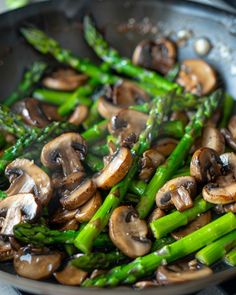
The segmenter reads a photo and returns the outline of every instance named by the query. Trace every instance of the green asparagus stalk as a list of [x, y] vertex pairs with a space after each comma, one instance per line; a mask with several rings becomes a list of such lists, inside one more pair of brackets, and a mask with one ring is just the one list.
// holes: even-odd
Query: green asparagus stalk
[[119, 266], [114, 268], [104, 275], [99, 276], [93, 279], [87, 279], [83, 284], [84, 287], [96, 286], [97, 287], [113, 287], [121, 283], [131, 284], [148, 274], [152, 274], [156, 270], [158, 266], [176, 261], [176, 260], [184, 257], [196, 251], [213, 242], [217, 239], [230, 232], [236, 228], [236, 216], [230, 212], [215, 220], [196, 231], [173, 243], [165, 246], [159, 250], [145, 256], [136, 258], [135, 260], [128, 264]]
[[0, 150], [4, 148], [6, 145], [7, 144], [6, 139], [4, 134], [0, 133]]
[[226, 253], [231, 249], [236, 246], [236, 229], [228, 234], [217, 240], [213, 243], [200, 250], [196, 255], [196, 257], [200, 262], [209, 266], [216, 262], [217, 261], [223, 258]]
[[171, 236], [168, 236], [164, 237], [160, 239], [155, 240], [152, 246], [151, 251], [152, 252], [156, 251], [167, 245], [171, 244], [171, 243], [175, 242], [175, 239]]
[[86, 141], [90, 144], [99, 140], [105, 137], [107, 134], [108, 133], [107, 126], [108, 121], [106, 120], [104, 120], [99, 123], [95, 125], [81, 134]]
[[108, 269], [113, 266], [121, 263], [128, 259], [125, 255], [118, 251], [111, 251], [113, 252], [104, 253], [96, 252], [98, 253], [83, 254], [79, 254], [74, 258], [70, 261], [70, 264], [80, 269], [90, 272], [94, 270], [95, 269], [104, 269], [102, 270]]
[[157, 168], [156, 172], [149, 183], [147, 187], [145, 192], [141, 198], [139, 203], [136, 208], [139, 214], [140, 218], [144, 218], [148, 215], [154, 204], [157, 191], [173, 176], [177, 169], [181, 167], [188, 154], [193, 143], [197, 136], [199, 136], [202, 129], [204, 125], [205, 120], [210, 117], [218, 105], [222, 96], [222, 90], [217, 90], [212, 94], [204, 100], [203, 104], [199, 107], [193, 118], [191, 122], [186, 126], [184, 135], [174, 150], [168, 158], [165, 163]]
[[78, 235], [75, 240], [75, 246], [83, 252], [86, 253], [90, 253], [93, 243], [96, 238], [107, 224], [113, 211], [119, 204], [122, 200], [126, 193], [133, 178], [138, 170], [138, 166], [139, 158], [145, 150], [149, 148], [153, 138], [157, 136], [159, 129], [159, 127], [163, 120], [165, 116], [169, 113], [171, 105], [172, 99], [173, 94], [171, 93], [163, 98], [158, 97], [154, 99], [153, 107], [151, 111], [148, 119], [146, 125], [146, 129], [140, 134], [138, 142], [134, 146], [131, 151], [133, 155], [133, 162], [131, 167], [125, 178], [113, 187], [105, 199], [101, 207], [97, 210], [95, 214], [90, 221], [85, 227]]
[[103, 160], [94, 155], [90, 153], [88, 153], [85, 160], [86, 165], [94, 172], [97, 172], [103, 169], [104, 165], [103, 161], [101, 161]]
[[0, 190], [0, 200], [5, 199], [7, 196], [7, 194], [3, 191]]
[[235, 102], [232, 96], [226, 93], [224, 96], [224, 99], [222, 103], [222, 108], [223, 112], [221, 118], [221, 120], [219, 126], [220, 128], [224, 128], [227, 127], [228, 122], [232, 113], [234, 109], [234, 104]]
[[4, 100], [4, 105], [9, 106], [13, 104], [17, 101], [30, 95], [35, 87], [36, 84], [38, 83], [46, 69], [46, 64], [42, 62], [35, 62], [28, 71], [24, 74], [23, 79], [18, 86], [15, 92], [14, 92], [8, 97]]
[[202, 199], [200, 195], [199, 197], [195, 199], [193, 206], [193, 207], [182, 212], [176, 211], [175, 211], [156, 220], [155, 220], [149, 224], [153, 233], [156, 239], [159, 239], [165, 236], [169, 233], [182, 226], [186, 225], [191, 221], [198, 217], [198, 215], [205, 212], [214, 206], [213, 205], [213, 204], [208, 203], [203, 199]]
[[235, 248], [228, 253], [227, 254], [225, 257], [225, 262], [230, 265], [232, 266], [236, 266], [236, 248]]
[[179, 73], [180, 69], [180, 64], [178, 63], [174, 65], [168, 72], [165, 77], [165, 78], [171, 82], [174, 82], [176, 79]]
[[93, 125], [98, 123], [102, 119], [99, 113], [98, 112], [98, 100], [96, 100], [92, 105], [90, 108], [90, 110], [88, 116], [84, 122], [83, 121], [82, 126], [86, 129], [91, 128]]

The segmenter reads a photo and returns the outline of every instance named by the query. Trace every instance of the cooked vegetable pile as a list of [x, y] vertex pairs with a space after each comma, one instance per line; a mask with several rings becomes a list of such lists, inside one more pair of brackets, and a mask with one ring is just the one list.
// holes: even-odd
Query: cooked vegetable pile
[[21, 32], [30, 45], [42, 54], [51, 56], [58, 61], [58, 65], [52, 68], [43, 62], [35, 62], [25, 74], [17, 88], [0, 106], [0, 199], [0, 262], [13, 261], [16, 273], [24, 277], [38, 280], [52, 278], [65, 285], [80, 285], [84, 287], [113, 287], [119, 285], [129, 285], [140, 288], [184, 282], [205, 277], [213, 273], [211, 266], [223, 259], [228, 265], [236, 266], [236, 137], [236, 116], [232, 116], [234, 101], [231, 96], [218, 87], [216, 71], [202, 59], [190, 59], [177, 63], [177, 49], [174, 42], [164, 37], [158, 40], [144, 40], [135, 48], [132, 59], [121, 57], [115, 49], [111, 48], [98, 31], [90, 17], [86, 16], [84, 20], [84, 35], [86, 40], [103, 62], [99, 67], [86, 59], [81, 59], [36, 28], [22, 28]]

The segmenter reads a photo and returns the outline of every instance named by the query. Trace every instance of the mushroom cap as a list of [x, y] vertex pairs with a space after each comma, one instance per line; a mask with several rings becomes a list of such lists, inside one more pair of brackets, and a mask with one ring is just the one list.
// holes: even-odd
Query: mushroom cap
[[196, 182], [194, 178], [190, 176], [182, 176], [173, 179], [165, 183], [165, 185], [161, 187], [158, 191], [156, 195], [156, 203], [159, 209], [160, 208], [166, 210], [171, 209], [173, 204], [179, 211], [187, 210], [185, 209], [192, 207], [193, 203], [192, 202], [192, 198], [194, 198], [196, 194], [196, 186], [197, 188]]
[[135, 49], [133, 54], [132, 61], [135, 65], [137, 65], [160, 72], [160, 73], [165, 74], [172, 68], [176, 61], [176, 47], [173, 42], [166, 38], [163, 38], [155, 41], [151, 40], [144, 40], [139, 43]]
[[223, 184], [221, 179], [221, 184], [220, 186], [217, 182], [213, 183], [209, 183], [204, 186], [202, 191], [202, 195], [205, 200], [210, 203], [217, 204], [221, 204], [223, 205], [232, 203], [236, 201], [236, 181], [235, 181], [231, 183], [225, 182], [227, 183]]
[[35, 198], [33, 194], [19, 194], [11, 196], [10, 196], [4, 199], [0, 202], [0, 215], [5, 215], [5, 219], [2, 225], [1, 231], [0, 233], [6, 235], [12, 235], [13, 233], [13, 227], [17, 224], [24, 220], [32, 221], [33, 220], [37, 217], [41, 211], [41, 207], [40, 204]]
[[7, 166], [4, 174], [8, 177], [11, 184], [9, 188], [6, 192], [9, 196], [20, 193], [31, 193], [33, 192], [35, 196], [39, 199], [42, 205], [47, 205], [51, 198], [52, 194], [52, 186], [51, 181], [48, 175], [32, 161], [27, 159], [16, 159]]
[[51, 251], [48, 249], [33, 249], [33, 250], [27, 247], [26, 248], [22, 248], [15, 254], [14, 259], [14, 267], [17, 274], [24, 277], [31, 279], [38, 280], [44, 279], [50, 277], [55, 270], [60, 266], [61, 262], [61, 258], [62, 258], [60, 253], [55, 251]]
[[207, 63], [203, 60], [199, 59], [189, 59], [184, 61], [183, 60], [177, 81], [180, 85], [184, 87], [187, 92], [191, 92], [198, 95], [203, 95], [207, 94], [213, 90], [214, 90], [217, 84], [217, 79], [216, 74], [212, 67]]
[[225, 148], [225, 143], [224, 138], [220, 131], [216, 128], [211, 126], [208, 126], [203, 129], [202, 140], [202, 147], [207, 147], [212, 149], [216, 151], [219, 155], [223, 153]]
[[58, 271], [54, 273], [54, 276], [58, 282], [64, 285], [70, 285], [72, 286], [81, 285], [81, 284], [85, 279], [87, 277], [88, 273], [70, 264], [67, 264], [65, 268], [61, 271]]
[[109, 163], [98, 173], [93, 177], [93, 179], [98, 188], [105, 189], [103, 190], [109, 189], [124, 178], [128, 171], [131, 166], [133, 158], [132, 157], [131, 151], [127, 148], [123, 147], [121, 147], [113, 156]]
[[194, 177], [197, 181], [202, 182], [208, 182], [214, 180], [218, 175], [219, 177], [222, 173], [223, 165], [221, 160], [217, 152], [210, 148], [204, 147], [199, 149], [193, 154], [190, 165], [190, 175]]
[[122, 109], [120, 106], [116, 105], [115, 105], [107, 100], [104, 96], [100, 96], [98, 99], [98, 103], [97, 108], [99, 113], [102, 117], [106, 119], [110, 119], [113, 116], [117, 115]]
[[73, 124], [77, 126], [80, 126], [87, 117], [89, 112], [88, 107], [84, 105], [81, 105], [77, 106], [72, 114], [68, 119], [69, 123]]
[[143, 220], [139, 219], [138, 215], [134, 208], [130, 206], [120, 206], [114, 210], [111, 216], [109, 224], [109, 234], [112, 241], [116, 246], [119, 249], [127, 256], [133, 258], [147, 254], [150, 250], [151, 246], [151, 240], [147, 239], [148, 229], [146, 222]]

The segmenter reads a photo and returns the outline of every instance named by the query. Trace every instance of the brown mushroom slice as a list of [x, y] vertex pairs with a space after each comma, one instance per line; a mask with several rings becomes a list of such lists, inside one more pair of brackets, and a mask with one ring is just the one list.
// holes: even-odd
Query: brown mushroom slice
[[203, 129], [202, 140], [202, 147], [207, 147], [212, 149], [216, 151], [219, 155], [223, 153], [225, 148], [225, 144], [223, 135], [220, 132], [217, 128], [208, 126]]
[[227, 143], [230, 148], [232, 148], [235, 152], [236, 150], [236, 139], [234, 138], [233, 137], [231, 133], [228, 129], [224, 128], [221, 128], [220, 131], [224, 138], [226, 143]]
[[129, 257], [134, 258], [145, 255], [150, 251], [151, 245], [151, 240], [147, 239], [148, 229], [146, 222], [143, 220], [139, 219], [138, 215], [134, 208], [130, 206], [120, 206], [114, 210], [111, 216], [109, 224], [109, 235], [112, 241], [118, 249], [120, 249], [123, 253]]
[[225, 153], [221, 155], [220, 154], [220, 158], [223, 164], [224, 168], [225, 171], [233, 174], [233, 178], [236, 178], [236, 154], [233, 152], [227, 152], [229, 153]]
[[160, 218], [164, 216], [165, 216], [165, 211], [159, 208], [155, 208], [152, 212], [148, 219], [148, 223], [150, 224], [151, 222]]
[[175, 206], [177, 210], [182, 211], [192, 207], [193, 205], [192, 199], [195, 197], [196, 193], [196, 182], [194, 178], [190, 176], [182, 176], [173, 179], [167, 182], [166, 183], [162, 188], [160, 188], [156, 195], [156, 203], [158, 207], [159, 208], [165, 210], [171, 209], [174, 205]]
[[0, 239], [0, 262], [12, 260], [15, 254], [15, 250], [12, 247], [10, 242], [8, 241], [4, 241], [1, 237]]
[[229, 122], [228, 124], [228, 128], [230, 132], [231, 133], [233, 138], [236, 139], [236, 115], [235, 115], [231, 117]]
[[159, 286], [159, 285], [156, 281], [152, 280], [148, 280], [146, 281], [140, 281], [135, 283], [134, 287], [140, 289], [144, 289], [151, 288]]
[[223, 165], [221, 160], [218, 154], [215, 150], [208, 148], [204, 147], [199, 149], [193, 154], [190, 165], [190, 175], [194, 177], [197, 181], [205, 183], [211, 181], [215, 180], [216, 178], [222, 174]]
[[157, 71], [163, 74], [167, 74], [168, 72], [173, 66], [176, 62], [176, 47], [173, 42], [166, 38], [163, 38], [155, 41], [151, 40], [144, 40], [139, 43], [135, 49], [133, 55], [132, 60], [134, 64], [150, 69]]
[[42, 150], [41, 155], [41, 161], [43, 165], [51, 169], [55, 169], [62, 168], [64, 176], [66, 177], [73, 173], [84, 171], [84, 169], [81, 163], [81, 160], [84, 160], [87, 150], [87, 146], [85, 140], [77, 133], [72, 132], [68, 132], [61, 135], [57, 137], [45, 145]]
[[202, 191], [202, 195], [205, 200], [210, 203], [217, 204], [221, 204], [223, 205], [232, 203], [236, 201], [236, 181], [235, 181], [231, 183], [226, 182], [224, 186], [221, 180], [221, 184], [220, 186], [217, 182], [215, 183], [209, 183], [204, 186]]
[[52, 216], [50, 219], [50, 221], [51, 223], [60, 224], [66, 223], [74, 219], [76, 214], [78, 210], [77, 209], [71, 210], [67, 210], [63, 208], [59, 208]]
[[52, 89], [63, 91], [72, 91], [76, 88], [82, 85], [84, 85], [87, 80], [87, 76], [83, 74], [80, 74], [75, 71], [71, 69], [59, 69], [51, 74], [51, 75], [44, 78], [42, 82], [45, 87]]
[[104, 189], [105, 190], [109, 189], [124, 178], [132, 164], [132, 156], [131, 152], [128, 148], [122, 147], [113, 155], [113, 156], [111, 160], [100, 172], [95, 175], [93, 179], [98, 188]]
[[96, 191], [96, 187], [95, 182], [90, 179], [86, 179], [80, 183], [78, 187], [76, 187], [73, 191], [69, 192], [65, 192], [63, 197], [61, 199], [60, 197], [60, 202], [65, 209], [70, 210], [76, 209], [87, 202], [95, 193]]
[[60, 253], [55, 251], [51, 251], [48, 249], [31, 249], [27, 247], [26, 248], [22, 248], [15, 254], [14, 259], [14, 267], [17, 274], [30, 279], [39, 280], [45, 279], [51, 276], [56, 269], [60, 266], [61, 262], [61, 258], [62, 258]]
[[219, 203], [216, 207], [215, 205], [215, 211], [219, 214], [225, 213], [229, 212], [236, 213], [236, 202], [233, 203], [224, 205], [220, 204]]
[[84, 105], [80, 105], [76, 107], [74, 111], [70, 117], [68, 121], [70, 121], [68, 122], [77, 126], [80, 126], [87, 117], [89, 112], [88, 107]]
[[67, 264], [65, 268], [61, 271], [58, 271], [54, 273], [54, 276], [58, 282], [64, 285], [77, 286], [81, 285], [81, 284], [86, 278], [88, 274], [88, 273], [70, 264]]
[[177, 146], [178, 142], [176, 139], [170, 138], [160, 138], [162, 139], [158, 139], [158, 141], [154, 144], [152, 148], [154, 149], [165, 157], [168, 157], [172, 152], [175, 148]]
[[102, 202], [101, 194], [97, 191], [93, 197], [91, 199], [78, 209], [78, 211], [75, 216], [76, 220], [81, 223], [89, 221], [98, 209], [101, 206]]
[[199, 229], [210, 222], [211, 220], [211, 212], [209, 211], [205, 213], [204, 213], [199, 216], [193, 221], [186, 226], [171, 233], [172, 237], [177, 240], [178, 240], [195, 231]]
[[52, 187], [50, 179], [48, 175], [40, 168], [31, 161], [27, 159], [17, 159], [12, 162], [6, 167], [5, 174], [8, 178], [10, 182], [10, 186], [6, 192], [8, 196], [11, 196], [20, 193], [33, 193], [40, 201], [44, 205], [48, 204], [49, 200], [51, 199], [52, 193]]
[[57, 229], [61, 231], [74, 230], [78, 230], [79, 226], [79, 225], [76, 219], [72, 219], [74, 220], [71, 220], [67, 222], [60, 227]]
[[214, 272], [208, 267], [204, 266], [193, 270], [188, 268], [189, 269], [184, 269], [179, 263], [178, 265], [160, 266], [157, 270], [156, 279], [157, 277], [157, 282], [162, 285], [174, 284], [187, 282], [188, 281], [197, 280], [203, 278], [212, 274]]
[[82, 171], [74, 172], [71, 174], [65, 177], [64, 176], [62, 172], [63, 171], [56, 171], [52, 174], [51, 178], [53, 186], [56, 189], [72, 190], [76, 188], [82, 181], [85, 177], [86, 175], [85, 171]]
[[4, 221], [2, 225], [0, 233], [6, 235], [12, 235], [13, 233], [13, 227], [17, 224], [24, 220], [30, 221], [35, 220], [35, 219], [39, 214], [41, 210], [41, 206], [40, 205], [36, 200], [33, 194], [18, 194], [16, 195], [10, 196], [4, 199], [0, 202], [0, 215], [4, 215], [5, 217]]
[[158, 166], [162, 164], [165, 160], [165, 157], [157, 151], [154, 149], [149, 149], [144, 152], [142, 157], [141, 160], [141, 170], [139, 174], [139, 179], [146, 181], [148, 181], [155, 171]]
[[176, 111], [172, 113], [170, 119], [172, 121], [173, 121], [177, 120], [182, 122], [185, 127], [189, 121], [189, 118], [186, 112], [184, 111]]
[[217, 83], [217, 79], [216, 74], [212, 67], [207, 63], [203, 60], [199, 59], [188, 59], [183, 62], [181, 66], [181, 69], [178, 76], [177, 81], [180, 85], [184, 87], [187, 92], [190, 92], [197, 95], [203, 95], [207, 94], [216, 88]]
[[120, 106], [112, 104], [112, 103], [108, 101], [105, 97], [102, 96], [98, 98], [98, 103], [97, 108], [99, 113], [102, 117], [106, 119], [110, 119], [113, 116], [117, 115], [122, 109]]
[[21, 115], [23, 119], [28, 125], [35, 126], [41, 128], [45, 127], [50, 123], [53, 121], [61, 121], [62, 117], [58, 114], [56, 106], [43, 102], [40, 101], [34, 98], [27, 98], [18, 102], [13, 105], [12, 110], [16, 113]]

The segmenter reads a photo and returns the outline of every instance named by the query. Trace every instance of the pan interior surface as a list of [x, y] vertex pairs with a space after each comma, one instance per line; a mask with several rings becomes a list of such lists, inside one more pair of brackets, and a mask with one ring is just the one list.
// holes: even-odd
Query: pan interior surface
[[[85, 13], [93, 14], [97, 24], [102, 30], [109, 43], [116, 48], [123, 56], [131, 56], [134, 48], [139, 41], [148, 37], [156, 38], [164, 34], [176, 38], [180, 32], [185, 30], [191, 34], [191, 38], [179, 50], [179, 59], [192, 58], [198, 58], [193, 49], [194, 40], [199, 37], [207, 37], [213, 46], [209, 55], [205, 58], [220, 74], [220, 81], [229, 93], [236, 97], [236, 40], [235, 15], [206, 6], [183, 1], [178, 1], [145, 0], [122, 1], [108, 0], [55, 0], [50, 2], [31, 5], [22, 9], [3, 14], [0, 18], [0, 75], [1, 81], [0, 94], [1, 100], [11, 93], [21, 78], [23, 70], [35, 60], [45, 60], [51, 64], [55, 63], [52, 59], [40, 55], [27, 44], [19, 33], [19, 28], [25, 25], [37, 26], [59, 41], [63, 47], [71, 49], [74, 53], [91, 59], [96, 62], [100, 62], [83, 39], [83, 35], [81, 22]], [[131, 288], [121, 287], [110, 290], [106, 289], [86, 289], [58, 285], [55, 281], [39, 282], [17, 277], [10, 263], [0, 264], [0, 280], [10, 284], [26, 291], [38, 294], [56, 294], [60, 295], [69, 294], [111, 294], [123, 294], [138, 293]], [[236, 268], [230, 268], [220, 264], [215, 267], [216, 273], [210, 277], [195, 282], [174, 286], [161, 287], [157, 289], [148, 289], [141, 291], [146, 294], [182, 294], [191, 293], [210, 285], [219, 283], [236, 274]]]

